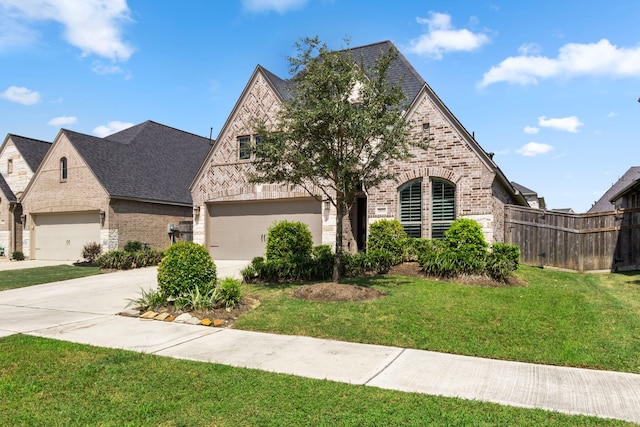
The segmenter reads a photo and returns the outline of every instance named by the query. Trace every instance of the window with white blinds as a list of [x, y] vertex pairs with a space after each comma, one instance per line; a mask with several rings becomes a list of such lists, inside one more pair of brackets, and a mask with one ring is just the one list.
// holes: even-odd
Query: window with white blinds
[[421, 237], [422, 213], [422, 206], [421, 181], [414, 181], [401, 186], [399, 193], [399, 202], [400, 222], [409, 237]]
[[455, 219], [455, 186], [448, 182], [443, 180], [433, 180], [432, 181], [432, 198], [431, 221], [431, 239], [442, 239], [446, 231]]

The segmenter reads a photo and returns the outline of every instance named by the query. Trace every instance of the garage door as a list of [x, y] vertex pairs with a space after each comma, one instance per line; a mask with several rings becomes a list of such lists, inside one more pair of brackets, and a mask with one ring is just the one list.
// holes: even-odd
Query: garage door
[[43, 214], [34, 216], [35, 230], [35, 259], [46, 260], [67, 260], [74, 261], [82, 259], [81, 254], [84, 245], [91, 242], [100, 242], [100, 233], [99, 212], [91, 212], [56, 214]]
[[264, 256], [265, 252], [268, 228], [276, 222], [283, 220], [304, 222], [308, 225], [313, 237], [314, 245], [319, 245], [322, 241], [322, 218], [321, 203], [314, 199], [301, 200], [271, 201], [267, 202], [257, 201], [248, 202], [216, 203], [208, 205], [208, 237], [209, 251], [214, 259], [229, 259], [244, 260], [251, 259], [256, 256]]

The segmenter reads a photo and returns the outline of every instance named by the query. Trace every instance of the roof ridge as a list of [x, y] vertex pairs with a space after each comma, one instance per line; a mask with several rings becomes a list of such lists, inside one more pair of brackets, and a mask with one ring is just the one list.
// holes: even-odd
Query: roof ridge
[[9, 133], [8, 132], [8, 136], [13, 138], [17, 137], [18, 138], [26, 139], [32, 141], [41, 143], [52, 144], [52, 142], [47, 141], [39, 139], [33, 138], [15, 134]]

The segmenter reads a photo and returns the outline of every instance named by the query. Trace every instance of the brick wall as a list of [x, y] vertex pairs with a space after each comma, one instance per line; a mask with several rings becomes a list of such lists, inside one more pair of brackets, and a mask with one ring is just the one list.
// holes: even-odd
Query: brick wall
[[115, 200], [111, 201], [108, 215], [109, 219], [107, 226], [111, 230], [117, 230], [117, 249], [123, 249], [127, 241], [138, 241], [149, 244], [152, 249], [164, 250], [171, 244], [167, 230], [168, 224], [177, 224], [181, 221], [192, 221], [192, 208], [190, 207], [168, 205], [127, 200]]

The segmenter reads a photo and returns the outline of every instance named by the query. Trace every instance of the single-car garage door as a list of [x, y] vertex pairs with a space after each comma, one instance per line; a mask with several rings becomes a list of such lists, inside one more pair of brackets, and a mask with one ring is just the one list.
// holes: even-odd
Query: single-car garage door
[[314, 245], [319, 245], [322, 241], [322, 219], [321, 202], [314, 199], [294, 200], [235, 202], [212, 203], [208, 205], [208, 226], [207, 230], [209, 250], [213, 259], [228, 259], [244, 260], [251, 259], [256, 256], [264, 256], [265, 252], [268, 228], [276, 222], [283, 220], [304, 222], [308, 225], [313, 237]]
[[100, 233], [99, 212], [90, 212], [55, 214], [39, 214], [34, 216], [35, 230], [35, 259], [46, 260], [67, 260], [74, 261], [82, 259], [81, 253], [85, 244], [93, 242], [100, 242]]

